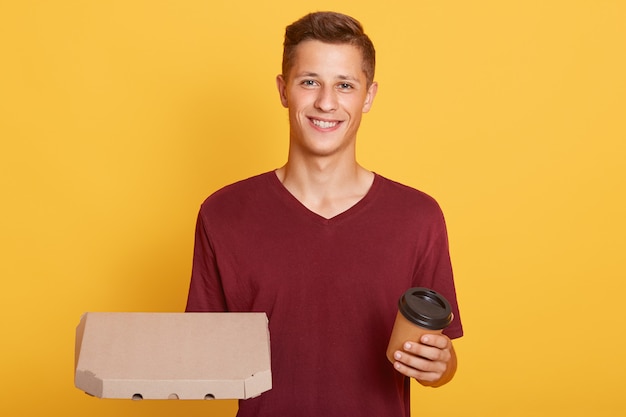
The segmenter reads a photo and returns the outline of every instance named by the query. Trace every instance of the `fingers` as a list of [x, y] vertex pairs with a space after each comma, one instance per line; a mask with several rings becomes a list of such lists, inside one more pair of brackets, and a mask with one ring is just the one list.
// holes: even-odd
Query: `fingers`
[[[435, 366], [424, 359], [420, 359], [410, 358], [409, 355], [401, 354], [396, 355], [396, 361], [393, 365], [396, 370], [397, 371], [404, 375], [419, 381], [423, 381], [434, 382], [439, 380], [445, 371], [445, 367]], [[407, 363], [403, 362], [407, 359]], [[417, 366], [422, 368], [414, 368]], [[431, 371], [427, 369], [431, 367]], [[417, 363], [421, 361], [424, 363]]]
[[405, 345], [406, 352], [435, 362], [440, 361], [447, 363], [450, 360], [451, 354], [450, 350], [451, 346], [451, 342], [449, 338], [443, 335], [435, 335], [429, 334], [427, 335], [423, 335], [420, 339], [420, 343], [415, 343], [407, 342]]
[[437, 381], [446, 371], [448, 364], [452, 356], [450, 350], [451, 342], [447, 337], [440, 335], [425, 335], [420, 339], [420, 343], [408, 342], [403, 346], [403, 351], [396, 351], [393, 357], [397, 360], [394, 364], [395, 369], [401, 373], [412, 378], [422, 381]]
[[440, 334], [426, 334], [421, 336], [420, 343], [426, 345], [435, 347], [441, 349], [447, 348], [451, 344], [450, 340], [447, 336]]

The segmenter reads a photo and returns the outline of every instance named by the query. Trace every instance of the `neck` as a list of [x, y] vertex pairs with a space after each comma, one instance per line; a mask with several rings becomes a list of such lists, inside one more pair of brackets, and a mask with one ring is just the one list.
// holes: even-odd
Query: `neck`
[[362, 167], [353, 158], [351, 163], [338, 163], [324, 159], [301, 161], [294, 161], [290, 159], [285, 165], [277, 170], [276, 174], [287, 190], [306, 207], [310, 210], [325, 218], [331, 218], [350, 208], [365, 196], [371, 186], [374, 177], [373, 173]]

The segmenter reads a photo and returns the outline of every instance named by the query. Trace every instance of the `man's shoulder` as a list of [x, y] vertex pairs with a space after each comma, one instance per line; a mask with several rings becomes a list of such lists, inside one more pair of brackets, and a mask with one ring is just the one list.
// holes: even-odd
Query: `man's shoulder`
[[420, 205], [429, 206], [435, 209], [439, 210], [439, 205], [435, 198], [423, 191], [412, 186], [390, 179], [379, 174], [376, 174], [379, 180], [381, 187], [386, 199], [392, 199], [406, 202], [407, 205]]
[[445, 226], [444, 214], [438, 202], [429, 194], [416, 188], [384, 177], [380, 177], [380, 191], [375, 199], [375, 204], [378, 213], [388, 219], [392, 219], [398, 227], [408, 230], [424, 230], [425, 227], [432, 230], [439, 229]]
[[271, 186], [271, 176], [274, 172], [270, 171], [255, 175], [251, 177], [234, 182], [219, 189], [214, 192], [207, 197], [202, 204], [202, 210], [218, 207], [227, 207], [233, 204], [237, 204], [252, 199], [257, 199], [262, 195], [266, 194], [267, 188]]

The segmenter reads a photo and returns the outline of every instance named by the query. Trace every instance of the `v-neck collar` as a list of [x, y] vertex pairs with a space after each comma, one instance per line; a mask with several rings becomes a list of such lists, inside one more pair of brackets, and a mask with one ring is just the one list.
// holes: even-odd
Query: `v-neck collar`
[[378, 190], [381, 184], [382, 178], [374, 172], [374, 178], [372, 183], [366, 194], [354, 204], [342, 212], [330, 218], [322, 216], [308, 208], [303, 204], [282, 184], [275, 171], [269, 171], [267, 176], [272, 186], [276, 191], [281, 199], [286, 204], [292, 209], [311, 220], [323, 225], [334, 225], [352, 217], [364, 209], [374, 197]]

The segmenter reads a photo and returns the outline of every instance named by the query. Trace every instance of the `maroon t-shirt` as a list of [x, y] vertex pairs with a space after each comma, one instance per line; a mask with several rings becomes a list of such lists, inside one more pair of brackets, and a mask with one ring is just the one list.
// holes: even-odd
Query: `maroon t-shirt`
[[428, 287], [441, 293], [451, 302], [455, 320], [444, 332], [454, 339], [463, 335], [456, 298], [444, 219], [438, 204], [426, 194], [376, 175], [372, 186], [363, 199], [346, 211], [330, 219], [326, 219], [309, 210], [284, 188], [274, 172], [268, 172], [223, 188], [208, 198], [201, 207], [197, 223], [192, 276], [186, 311], [266, 312], [269, 318], [273, 388], [258, 397], [240, 402], [239, 416], [270, 416], [327, 417], [366, 416], [409, 417], [409, 380], [393, 369], [384, 354], [394, 321], [399, 297], [410, 287]]

